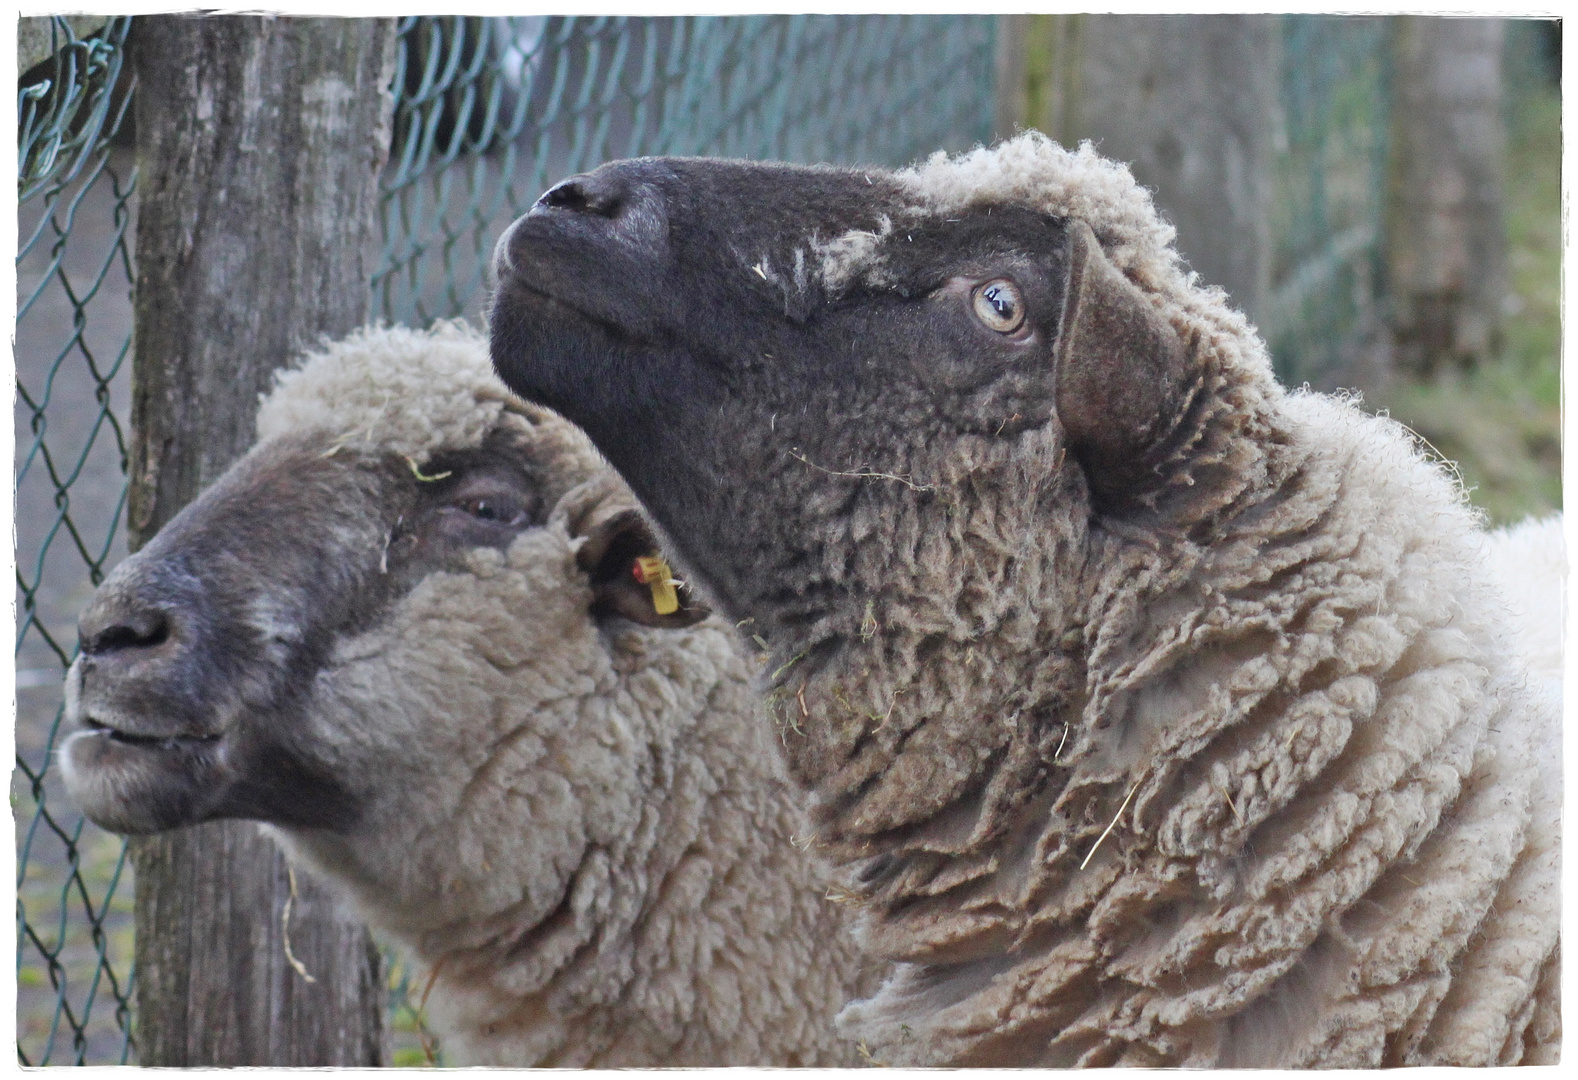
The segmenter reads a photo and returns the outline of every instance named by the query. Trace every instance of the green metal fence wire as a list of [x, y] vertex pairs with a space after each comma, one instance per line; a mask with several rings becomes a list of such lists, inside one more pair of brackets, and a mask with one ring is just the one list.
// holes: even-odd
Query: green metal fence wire
[[[383, 258], [373, 281], [376, 310], [393, 321], [420, 322], [481, 311], [491, 241], [551, 182], [610, 158], [654, 152], [897, 165], [936, 148], [962, 149], [991, 135], [994, 28], [991, 17], [793, 16], [736, 18], [406, 18], [400, 23], [395, 129], [381, 212]], [[61, 676], [75, 653], [75, 615], [124, 549], [126, 434], [135, 171], [120, 131], [133, 88], [123, 46], [130, 20], [120, 17], [81, 40], [63, 19], [52, 20], [55, 57], [19, 84], [19, 213], [17, 355], [17, 764], [11, 788], [18, 849], [18, 1054], [25, 1064], [108, 1064], [134, 1061], [131, 872], [121, 841], [83, 821], [63, 797], [51, 758], [61, 736]], [[405, 964], [390, 963], [395, 1063], [443, 1062], [420, 1023], [420, 982]]]
[[136, 173], [111, 149], [132, 91], [122, 48], [130, 20], [116, 17], [87, 39], [76, 39], [65, 19], [51, 19], [54, 56], [19, 85], [17, 392], [14, 408], [17, 434], [17, 764], [11, 789], [18, 847], [17, 908], [18, 1054], [24, 1064], [125, 1062], [132, 1053], [130, 877], [122, 843], [86, 823], [62, 798], [50, 759], [61, 731], [60, 677], [74, 654], [74, 607], [102, 577], [120, 533], [125, 459], [124, 404], [111, 399], [130, 347], [128, 230]]
[[[1280, 377], [1291, 385], [1307, 381], [1326, 386], [1375, 378], [1375, 365], [1384, 365], [1387, 310], [1384, 233], [1396, 18], [1285, 14], [1283, 21], [1282, 105], [1286, 137], [1275, 166], [1271, 229], [1274, 242], [1271, 301], [1262, 322]], [[1505, 106], [1510, 114], [1559, 78], [1559, 37], [1537, 20], [1508, 19], [1503, 55]]]
[[1380, 303], [1390, 67], [1391, 20], [1385, 18], [1291, 15], [1282, 19], [1283, 47], [1282, 103], [1287, 138], [1276, 163], [1271, 231], [1274, 241], [1271, 300], [1262, 322], [1280, 375], [1288, 383], [1350, 378], [1364, 366], [1364, 350], [1375, 347], [1384, 314]]
[[995, 20], [988, 16], [801, 16], [643, 18], [563, 17], [407, 19], [401, 28], [395, 144], [384, 183], [382, 263], [374, 278], [378, 309], [389, 320], [424, 323], [438, 317], [478, 314], [485, 293], [487, 258], [497, 234], [552, 182], [610, 159], [659, 153], [898, 165], [940, 148], [960, 150], [991, 136]]

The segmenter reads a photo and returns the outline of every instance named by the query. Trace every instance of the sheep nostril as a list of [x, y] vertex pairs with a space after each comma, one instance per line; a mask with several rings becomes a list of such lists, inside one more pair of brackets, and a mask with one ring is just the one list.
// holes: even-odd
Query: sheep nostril
[[170, 636], [170, 621], [165, 612], [157, 610], [146, 610], [124, 614], [107, 626], [84, 632], [81, 644], [83, 652], [92, 655], [101, 655], [115, 651], [155, 647], [165, 642]]
[[587, 201], [585, 191], [575, 179], [564, 181], [549, 190], [539, 197], [537, 203], [541, 206], [564, 209], [579, 212], [585, 209]]
[[617, 185], [609, 183], [607, 177], [581, 176], [565, 180], [542, 195], [537, 202], [537, 206], [610, 218], [617, 218], [624, 204], [623, 193]]

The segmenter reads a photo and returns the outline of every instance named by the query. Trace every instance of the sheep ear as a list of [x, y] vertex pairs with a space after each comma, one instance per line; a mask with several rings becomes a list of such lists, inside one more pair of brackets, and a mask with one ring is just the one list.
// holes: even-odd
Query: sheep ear
[[660, 614], [657, 594], [651, 584], [637, 579], [635, 572], [640, 560], [660, 557], [658, 545], [640, 512], [635, 508], [632, 497], [609, 486], [585, 500], [566, 500], [581, 503], [566, 521], [573, 534], [584, 538], [576, 556], [579, 567], [588, 574], [594, 595], [592, 611], [597, 616], [620, 616], [642, 625], [666, 628], [682, 628], [695, 624], [710, 615], [710, 608], [696, 600], [688, 585], [680, 584], [674, 588], [676, 608]]
[[1069, 227], [1069, 271], [1059, 339], [1054, 350], [1057, 409], [1069, 447], [1085, 469], [1094, 490], [1101, 495], [1122, 495], [1143, 487], [1153, 475], [1150, 451], [1170, 427], [1181, 398], [1187, 358], [1184, 341], [1146, 298], [1107, 258], [1087, 223], [1073, 219]]

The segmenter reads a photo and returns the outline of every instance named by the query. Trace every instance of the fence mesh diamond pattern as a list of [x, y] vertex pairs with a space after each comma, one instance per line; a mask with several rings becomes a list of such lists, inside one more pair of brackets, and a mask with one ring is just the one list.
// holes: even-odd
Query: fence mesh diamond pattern
[[994, 23], [990, 17], [922, 16], [767, 16], [762, 17], [645, 19], [564, 17], [409, 19], [402, 23], [395, 142], [384, 186], [384, 257], [374, 279], [378, 311], [391, 320], [416, 322], [479, 311], [491, 242], [549, 183], [612, 158], [659, 154], [700, 154], [810, 162], [901, 164], [937, 148], [963, 149], [991, 135]]
[[130, 20], [118, 17], [85, 41], [75, 38], [65, 19], [50, 20], [55, 52], [19, 86], [19, 213], [16, 430], [17, 588], [17, 763], [11, 794], [17, 823], [18, 1051], [23, 1064], [123, 1062], [132, 1054], [130, 1007], [132, 987], [130, 878], [121, 842], [85, 823], [62, 799], [50, 756], [61, 734], [60, 677], [74, 650], [74, 613], [115, 558], [124, 500], [125, 369], [130, 347], [130, 227], [135, 174], [126, 155], [112, 149], [132, 91], [122, 48]]
[[[614, 157], [671, 153], [897, 165], [941, 147], [956, 151], [991, 136], [994, 20], [978, 16], [776, 16], [739, 18], [406, 18], [400, 23], [395, 128], [382, 205], [383, 255], [374, 279], [375, 310], [389, 320], [416, 323], [481, 312], [487, 254], [497, 233], [551, 182]], [[136, 177], [126, 118], [133, 89], [125, 48], [130, 19], [115, 18], [81, 40], [57, 17], [50, 24], [55, 52], [19, 82], [19, 210], [16, 433], [17, 581], [17, 764], [11, 788], [17, 839], [18, 1055], [24, 1064], [110, 1064], [134, 1061], [131, 874], [121, 841], [84, 821], [63, 797], [51, 758], [61, 736], [61, 676], [75, 653], [75, 615], [122, 554]], [[395, 1063], [426, 1064], [434, 1055], [418, 1025], [408, 969], [391, 964]]]

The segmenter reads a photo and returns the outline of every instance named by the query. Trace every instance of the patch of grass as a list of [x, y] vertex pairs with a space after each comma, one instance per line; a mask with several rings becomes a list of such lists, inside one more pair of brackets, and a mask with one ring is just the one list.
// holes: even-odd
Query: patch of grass
[[392, 1065], [396, 1067], [423, 1068], [432, 1066], [423, 1048], [418, 1047], [404, 1047], [394, 1051], [392, 1057]]
[[1559, 409], [1554, 405], [1541, 405], [1524, 385], [1493, 379], [1494, 372], [1482, 372], [1459, 379], [1445, 379], [1429, 385], [1407, 384], [1394, 387], [1386, 397], [1390, 413], [1424, 437], [1446, 459], [1457, 464], [1472, 501], [1498, 525], [1561, 507]]
[[1446, 458], [1457, 463], [1473, 501], [1495, 522], [1504, 523], [1561, 508], [1560, 456], [1561, 252], [1560, 221], [1560, 95], [1553, 86], [1527, 88], [1517, 95], [1509, 116], [1509, 157], [1506, 179], [1509, 297], [1505, 315], [1503, 349], [1496, 359], [1467, 374], [1448, 373], [1429, 383], [1402, 382], [1371, 396], [1371, 401], [1425, 437]]

